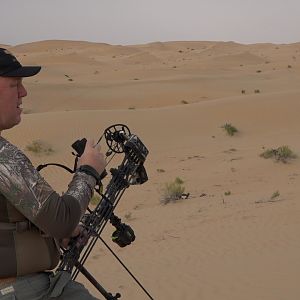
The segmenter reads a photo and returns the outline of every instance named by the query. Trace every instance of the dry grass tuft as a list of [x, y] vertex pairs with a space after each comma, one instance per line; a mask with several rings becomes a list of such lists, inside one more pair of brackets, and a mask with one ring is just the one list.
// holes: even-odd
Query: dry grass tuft
[[175, 202], [180, 199], [182, 199], [182, 194], [184, 193], [185, 189], [185, 188], [183, 185], [184, 181], [178, 177], [172, 182], [166, 183], [163, 189], [163, 196], [161, 201], [163, 204], [167, 204], [171, 202]]
[[45, 142], [41, 140], [35, 140], [30, 144], [25, 147], [26, 150], [31, 152], [37, 155], [49, 155], [53, 153], [54, 153], [54, 151], [52, 147], [48, 144]]

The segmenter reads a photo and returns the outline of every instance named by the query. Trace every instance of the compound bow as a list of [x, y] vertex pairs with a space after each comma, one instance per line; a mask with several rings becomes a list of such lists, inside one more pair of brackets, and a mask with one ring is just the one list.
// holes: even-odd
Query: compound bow
[[[116, 300], [122, 296], [118, 293], [113, 295], [105, 290], [87, 270], [84, 265], [96, 242], [99, 238], [104, 244], [117, 259], [147, 295], [151, 299], [152, 297], [118, 257], [100, 236], [104, 228], [109, 221], [116, 229], [112, 235], [112, 240], [122, 248], [130, 244], [135, 240], [135, 236], [134, 232], [130, 226], [122, 222], [114, 213], [116, 207], [126, 189], [131, 185], [142, 184], [148, 180], [147, 174], [144, 167], [144, 163], [149, 152], [143, 143], [136, 135], [132, 134], [127, 126], [122, 124], [116, 124], [107, 128], [97, 142], [98, 145], [104, 135], [107, 144], [110, 150], [106, 154], [107, 157], [114, 153], [108, 164], [116, 153], [124, 153], [124, 158], [120, 165], [116, 168], [111, 168], [110, 172], [112, 176], [103, 194], [101, 181], [95, 189], [100, 196], [100, 200], [96, 207], [92, 211], [89, 207], [87, 212], [82, 218], [80, 223], [84, 230], [78, 237], [71, 239], [68, 249], [62, 249], [62, 256], [57, 271], [66, 271], [71, 273], [71, 277], [74, 281], [80, 272], [89, 280], [106, 299], [112, 300]], [[37, 169], [39, 171], [46, 166], [53, 165], [61, 167], [73, 174], [77, 168], [77, 162], [79, 157], [83, 154], [86, 142], [86, 138], [75, 142], [72, 146], [76, 153], [73, 153], [76, 157], [73, 170], [61, 164], [51, 163], [38, 166]], [[102, 180], [107, 174], [105, 170], [101, 175]]]

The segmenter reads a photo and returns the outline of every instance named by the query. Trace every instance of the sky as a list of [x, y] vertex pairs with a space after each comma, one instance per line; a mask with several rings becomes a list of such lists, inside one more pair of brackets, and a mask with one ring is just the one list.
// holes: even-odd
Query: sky
[[300, 42], [300, 0], [161, 0], [24, 0], [0, 0], [0, 44], [14, 45], [43, 40], [77, 40], [125, 45], [132, 44], [141, 44], [159, 41], [232, 41], [245, 44], [270, 42], [275, 43], [287, 43]]

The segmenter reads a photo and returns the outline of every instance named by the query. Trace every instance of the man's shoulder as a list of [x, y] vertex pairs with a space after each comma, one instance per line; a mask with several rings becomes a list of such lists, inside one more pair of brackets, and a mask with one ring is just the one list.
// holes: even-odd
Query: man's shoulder
[[16, 146], [14, 145], [4, 138], [0, 136], [0, 162], [5, 163], [3, 162], [8, 162], [12, 164], [15, 164], [21, 162], [29, 162], [29, 160], [27, 156]]
[[6, 139], [4, 137], [0, 136], [0, 150], [1, 152], [6, 151], [8, 151], [17, 149], [20, 150], [17, 148], [18, 147], [14, 145]]
[[4, 195], [7, 200], [25, 216], [32, 221], [36, 216], [43, 205], [53, 192], [51, 187], [40, 175], [31, 162], [22, 151], [12, 144], [4, 139], [0, 138], [0, 193]]

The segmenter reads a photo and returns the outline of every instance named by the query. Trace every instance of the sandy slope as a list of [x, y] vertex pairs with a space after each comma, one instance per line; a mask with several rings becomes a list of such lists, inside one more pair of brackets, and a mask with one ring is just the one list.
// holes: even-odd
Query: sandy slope
[[[298, 157], [285, 165], [259, 156], [265, 149], [287, 145], [300, 156], [299, 77], [300, 44], [284, 45], [261, 44], [253, 45], [241, 45], [233, 43], [195, 42], [154, 43], [145, 45], [119, 46], [78, 42], [46, 41], [11, 48], [24, 62], [45, 65], [42, 75], [26, 80], [30, 95], [24, 101], [25, 112], [22, 125], [4, 134], [23, 149], [34, 139], [46, 140], [56, 152], [50, 156], [38, 156], [26, 151], [35, 164], [54, 161], [72, 166], [71, 142], [86, 136], [97, 138], [106, 127], [114, 123], [126, 123], [144, 142], [151, 152], [146, 163], [149, 179], [145, 185], [128, 189], [117, 209], [119, 215], [136, 230], [137, 239], [132, 246], [122, 249], [111, 246], [149, 290], [155, 299], [180, 299], [235, 300], [239, 299], [297, 300], [300, 294], [298, 279], [300, 275], [299, 254], [300, 205], [298, 200], [300, 162]], [[121, 292], [124, 299], [147, 299], [100, 243], [92, 254], [87, 266], [108, 290]], [[162, 186], [178, 176], [183, 179], [186, 190], [191, 198], [166, 205], [160, 203]], [[42, 173], [57, 190], [64, 191], [69, 178], [63, 171], [52, 168]], [[221, 126], [228, 122], [239, 128], [239, 133], [232, 137], [227, 136]], [[107, 242], [113, 229], [108, 226], [105, 235]], [[272, 196], [277, 191], [280, 195], [271, 200]]]

